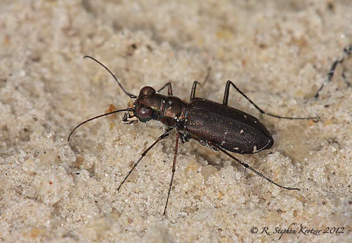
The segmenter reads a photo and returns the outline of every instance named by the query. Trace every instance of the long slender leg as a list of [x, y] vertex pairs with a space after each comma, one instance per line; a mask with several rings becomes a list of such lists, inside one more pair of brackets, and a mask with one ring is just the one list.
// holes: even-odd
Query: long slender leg
[[224, 153], [246, 168], [250, 169], [250, 170], [271, 183], [281, 188], [289, 190], [300, 190], [299, 188], [287, 187], [280, 185], [267, 177], [263, 175], [263, 174], [251, 167], [247, 164], [238, 159], [229, 153], [225, 150], [218, 146], [213, 144], [214, 143], [208, 143], [212, 146], [218, 149], [222, 152]]
[[170, 185], [169, 188], [166, 202], [164, 210], [163, 215], [166, 215], [166, 210], [167, 208], [170, 195], [173, 181], [175, 172], [176, 170], [177, 150], [178, 152], [178, 144], [180, 133], [177, 133], [176, 140], [176, 144], [175, 148], [173, 164], [172, 169], [172, 176], [170, 181]]
[[208, 80], [210, 76], [211, 71], [211, 67], [208, 67], [207, 72], [207, 74], [202, 84], [205, 85], [205, 84]]
[[194, 97], [195, 99], [196, 88], [197, 84], [201, 85], [202, 84], [204, 85], [206, 83], [210, 76], [211, 68], [209, 67], [207, 71], [207, 74], [203, 82], [204, 83], [197, 82], [199, 81], [194, 81], [192, 87], [190, 98], [191, 101]]
[[[319, 96], [319, 92], [323, 89], [324, 85], [330, 83], [334, 75], [335, 70], [338, 64], [339, 64], [343, 63], [345, 59], [346, 59], [351, 55], [352, 51], [352, 45], [349, 46], [344, 48], [343, 53], [343, 57], [334, 61], [327, 75], [327, 79], [326, 80], [321, 86], [318, 90], [315, 96], [315, 98], [318, 98]], [[352, 86], [351, 85], [351, 84], [346, 81], [345, 78], [344, 72], [343, 71], [342, 75], [348, 87]]]
[[159, 93], [164, 89], [167, 87], [168, 87], [168, 95], [173, 95], [172, 87], [171, 82], [166, 83], [162, 88], [161, 88], [156, 92]]
[[197, 84], [202, 84], [200, 82], [196, 81], [194, 81], [192, 87], [191, 91], [190, 100], [191, 100], [195, 97], [196, 89]]
[[145, 156], [157, 143], [163, 139], [167, 138], [172, 129], [169, 129], [165, 132], [152, 144], [144, 151], [138, 161], [134, 164], [132, 168], [125, 177], [123, 181], [120, 184], [117, 189], [117, 191], [119, 191], [121, 187], [125, 182], [133, 171], [138, 165], [139, 163]]
[[230, 86], [231, 85], [244, 97], [262, 114], [281, 119], [286, 119], [295, 120], [293, 119], [303, 120], [308, 119], [319, 120], [319, 117], [289, 117], [279, 116], [274, 114], [268, 113], [263, 110], [259, 107], [250, 99], [238, 88], [237, 87], [232, 81], [228, 80], [226, 84], [224, 95], [223, 102], [224, 105], [228, 105], [228, 98], [229, 94]]

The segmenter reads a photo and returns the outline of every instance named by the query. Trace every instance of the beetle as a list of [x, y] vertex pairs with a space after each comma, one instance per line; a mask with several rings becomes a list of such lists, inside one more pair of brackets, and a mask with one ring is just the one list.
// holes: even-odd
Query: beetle
[[[170, 82], [166, 84], [157, 91], [152, 87], [146, 86], [141, 89], [138, 96], [132, 94], [126, 91], [115, 75], [102, 63], [96, 59], [90, 56], [84, 56], [98, 63], [109, 72], [125, 94], [131, 98], [131, 101], [126, 109], [112, 111], [89, 119], [81, 123], [74, 128], [69, 135], [68, 141], [75, 130], [82, 125], [90, 121], [101, 117], [120, 112], [125, 112], [123, 119], [123, 123], [147, 122], [153, 120], [160, 121], [165, 127], [164, 132], [143, 152], [141, 156], [134, 164], [120, 184], [117, 189], [119, 191], [122, 186], [139, 163], [154, 146], [160, 141], [168, 137], [172, 130], [176, 129], [176, 139], [172, 169], [172, 173], [163, 215], [166, 215], [166, 212], [176, 168], [176, 162], [179, 139], [184, 143], [192, 139], [196, 140], [203, 145], [208, 146], [215, 150], [220, 151], [236, 161], [240, 164], [276, 186], [288, 190], [299, 190], [299, 188], [289, 187], [283, 186], [275, 182], [247, 164], [233, 156], [230, 152], [242, 154], [254, 154], [264, 150], [269, 149], [273, 146], [274, 140], [269, 132], [266, 128], [258, 119], [253, 116], [235, 108], [228, 106], [228, 98], [231, 85], [256, 108], [261, 114], [281, 119], [301, 120], [306, 119], [318, 120], [318, 117], [285, 117], [272, 114], [266, 112], [260, 108], [251, 100], [231, 81], [227, 81], [222, 104], [202, 98], [195, 97], [198, 82], [194, 80], [189, 101], [188, 103], [173, 95], [172, 86]], [[159, 93], [167, 87], [168, 95], [163, 95]]]

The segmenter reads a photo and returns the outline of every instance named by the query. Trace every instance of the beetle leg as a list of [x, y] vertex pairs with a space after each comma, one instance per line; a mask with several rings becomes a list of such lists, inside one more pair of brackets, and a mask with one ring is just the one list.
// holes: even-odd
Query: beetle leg
[[173, 181], [175, 172], [176, 170], [177, 150], [178, 152], [178, 143], [180, 135], [180, 134], [178, 131], [176, 138], [176, 142], [174, 156], [172, 168], [172, 176], [170, 182], [170, 184], [167, 197], [166, 204], [164, 210], [163, 215], [166, 215], [166, 211], [168, 204], [169, 198], [171, 191]]
[[205, 84], [208, 80], [210, 76], [211, 71], [211, 67], [208, 67], [207, 72], [207, 74], [202, 84], [205, 85]]
[[161, 88], [156, 92], [159, 93], [164, 89], [167, 87], [168, 87], [168, 95], [173, 95], [172, 87], [171, 82], [166, 83], [162, 88]]
[[[318, 98], [319, 96], [319, 92], [323, 89], [324, 85], [330, 83], [334, 75], [335, 70], [338, 64], [342, 64], [346, 58], [347, 59], [352, 53], [352, 45], [349, 46], [344, 48], [343, 52], [343, 57], [340, 59], [335, 60], [331, 66], [331, 67], [327, 75], [327, 79], [320, 87], [317, 92], [315, 96], [315, 98]], [[346, 70], [343, 70], [342, 76], [344, 80], [348, 87], [351, 87], [351, 84], [346, 81], [344, 71]]]
[[207, 74], [203, 82], [204, 83], [197, 82], [199, 81], [194, 81], [192, 87], [190, 98], [191, 101], [194, 97], [195, 99], [196, 88], [197, 84], [201, 85], [202, 84], [204, 85], [207, 81], [209, 78], [211, 70], [210, 66], [207, 71]]
[[249, 98], [231, 81], [229, 79], [226, 84], [223, 101], [223, 104], [227, 106], [228, 104], [228, 98], [229, 94], [230, 86], [231, 85], [245, 98], [263, 115], [265, 115], [281, 119], [286, 119], [295, 120], [293, 119], [300, 120], [306, 120], [306, 119], [310, 120], [312, 119], [316, 121], [319, 120], [319, 117], [289, 117], [281, 116], [269, 113], [266, 112], [259, 107]]
[[197, 84], [202, 84], [200, 82], [196, 81], [194, 81], [192, 86], [190, 98], [191, 101], [194, 97], [195, 99], [196, 88]]
[[261, 177], [265, 179], [271, 183], [281, 188], [289, 190], [297, 190], [299, 191], [301, 189], [292, 187], [287, 187], [280, 185], [267, 177], [263, 175], [263, 174], [251, 167], [247, 164], [240, 160], [235, 157], [222, 148], [214, 144], [209, 142], [210, 145], [216, 148], [230, 157], [240, 164], [246, 168], [251, 170], [251, 171], [255, 173]]
[[187, 132], [185, 133], [180, 133], [180, 138], [182, 143], [185, 143], [190, 141], [191, 137]]
[[121, 187], [125, 182], [133, 171], [138, 165], [139, 163], [146, 155], [157, 143], [163, 139], [167, 138], [172, 130], [173, 129], [169, 129], [165, 132], [152, 144], [144, 151], [138, 161], [134, 163], [133, 167], [132, 168], [125, 177], [123, 181], [122, 181], [117, 189], [117, 191], [119, 191]]

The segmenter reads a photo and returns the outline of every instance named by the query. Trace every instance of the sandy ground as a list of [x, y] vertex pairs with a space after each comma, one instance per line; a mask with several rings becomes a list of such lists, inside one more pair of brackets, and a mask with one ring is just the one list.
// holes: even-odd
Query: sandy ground
[[[317, 90], [325, 81], [332, 62], [343, 55], [343, 49], [352, 43], [352, 4], [350, 0], [340, 1], [321, 0], [309, 1], [157, 1], [71, 1], [2, 1], [0, 6], [0, 242], [268, 242], [279, 239], [283, 242], [352, 242], [351, 160], [352, 156], [352, 91], [342, 79], [352, 83], [352, 57], [338, 65], [332, 81], [324, 87], [318, 99], [313, 98]], [[175, 133], [152, 149], [118, 192], [117, 187], [145, 149], [162, 133], [162, 127], [156, 122], [124, 125], [121, 120], [123, 113], [91, 122], [79, 128], [68, 144], [67, 137], [73, 127], [83, 120], [110, 110], [126, 108], [129, 99], [104, 69], [92, 61], [83, 59], [83, 55], [91, 55], [103, 62], [115, 73], [128, 91], [136, 95], [145, 84], [160, 89], [166, 82], [172, 82], [174, 94], [188, 101], [192, 82], [204, 80], [208, 67], [212, 69], [209, 80], [197, 89], [197, 96], [221, 102], [226, 81], [231, 80], [265, 111], [285, 116], [320, 116], [320, 122], [283, 120], [263, 116], [235, 91], [231, 91], [229, 104], [260, 118], [273, 135], [275, 142], [273, 148], [254, 155], [236, 156], [282, 185], [298, 187], [301, 191], [283, 190], [238, 165], [226, 156], [194, 142], [180, 144], [174, 183], [166, 216], [162, 215], [169, 185], [175, 142]]]

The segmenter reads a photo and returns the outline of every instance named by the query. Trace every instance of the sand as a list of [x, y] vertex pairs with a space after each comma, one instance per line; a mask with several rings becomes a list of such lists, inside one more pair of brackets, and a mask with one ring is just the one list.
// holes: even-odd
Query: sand
[[[351, 196], [352, 156], [352, 90], [344, 81], [352, 83], [351, 57], [337, 67], [332, 81], [323, 88], [318, 99], [314, 97], [318, 89], [327, 79], [327, 74], [334, 60], [343, 57], [343, 49], [352, 44], [352, 5], [350, 1], [178, 1], [36, 1], [1, 1], [0, 10], [0, 242], [272, 242], [352, 242], [352, 200]], [[168, 82], [172, 83], [174, 95], [188, 101], [193, 80], [203, 81], [210, 67], [211, 71], [208, 81], [197, 89], [197, 96], [221, 103], [227, 79], [231, 80], [265, 111], [279, 115], [296, 117], [319, 116], [319, 121], [280, 120], [260, 114], [252, 105], [231, 88], [229, 105], [258, 117], [272, 134], [275, 141], [273, 148], [254, 155], [234, 155], [281, 185], [299, 187], [301, 191], [290, 191], [279, 188], [240, 166], [226, 156], [194, 141], [179, 145], [175, 177], [166, 216], [162, 215], [169, 187], [175, 143], [175, 132], [152, 149], [117, 193], [117, 187], [145, 149], [164, 132], [160, 123], [154, 122], [123, 125], [123, 113], [93, 121], [79, 128], [68, 143], [67, 135], [81, 121], [114, 109], [126, 109], [129, 99], [105, 70], [91, 60], [83, 59], [83, 55], [91, 55], [105, 64], [114, 72], [128, 92], [137, 95], [143, 86], [161, 87]]]

